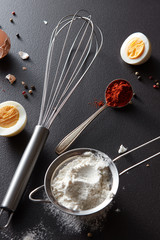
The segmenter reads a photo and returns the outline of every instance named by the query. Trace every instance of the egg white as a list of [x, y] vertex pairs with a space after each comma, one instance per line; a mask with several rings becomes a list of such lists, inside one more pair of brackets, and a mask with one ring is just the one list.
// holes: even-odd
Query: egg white
[[13, 101], [8, 101], [4, 102], [0, 104], [0, 108], [7, 106], [12, 106], [16, 108], [18, 110], [19, 114], [19, 118], [16, 124], [15, 125], [8, 128], [6, 128], [0, 127], [0, 136], [4, 136], [9, 137], [14, 136], [21, 132], [24, 128], [26, 126], [27, 120], [27, 115], [25, 110], [22, 105], [17, 102]]
[[[151, 45], [149, 40], [143, 33], [137, 32], [132, 34], [123, 42], [123, 43], [121, 47], [120, 52], [121, 57], [123, 60], [124, 61], [129, 64], [134, 65], [139, 65], [144, 63], [150, 58], [151, 54]], [[143, 51], [142, 55], [135, 59], [130, 59], [127, 55], [127, 49], [126, 51], [129, 42], [130, 42], [131, 38], [132, 39], [134, 38], [139, 38], [143, 41], [145, 45], [144, 52]]]

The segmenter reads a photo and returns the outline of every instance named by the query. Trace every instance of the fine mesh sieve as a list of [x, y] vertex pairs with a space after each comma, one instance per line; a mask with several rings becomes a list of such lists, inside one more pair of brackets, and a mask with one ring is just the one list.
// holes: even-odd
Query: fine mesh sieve
[[[109, 206], [117, 192], [119, 184], [119, 176], [123, 175], [123, 174], [148, 161], [156, 157], [160, 154], [160, 152], [156, 153], [153, 155], [127, 168], [119, 173], [117, 168], [114, 162], [127, 155], [155, 141], [160, 139], [160, 136], [157, 137], [124, 153], [112, 160], [104, 153], [98, 150], [93, 149], [89, 148], [84, 148], [74, 149], [66, 152], [59, 156], [51, 163], [46, 172], [44, 179], [44, 185], [41, 186], [33, 190], [29, 195], [29, 199], [35, 202], [53, 203], [51, 204], [53, 204], [61, 210], [69, 214], [83, 216], [93, 214], [105, 208], [109, 209]], [[88, 210], [82, 211], [74, 211], [70, 209], [68, 209], [59, 204], [55, 198], [54, 197], [51, 190], [51, 181], [52, 177], [56, 176], [59, 170], [63, 168], [68, 162], [68, 161], [71, 157], [76, 156], [82, 155], [85, 151], [89, 151], [94, 154], [102, 157], [104, 161], [107, 161], [109, 169], [109, 171], [111, 175], [111, 184], [110, 193], [105, 200], [101, 204], [94, 208]], [[37, 199], [32, 196], [37, 192], [44, 187], [47, 198], [48, 199]]]

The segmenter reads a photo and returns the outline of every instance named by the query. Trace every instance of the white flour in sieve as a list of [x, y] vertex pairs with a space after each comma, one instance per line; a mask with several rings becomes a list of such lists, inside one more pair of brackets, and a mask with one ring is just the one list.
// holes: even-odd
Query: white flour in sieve
[[91, 152], [86, 152], [81, 155], [74, 156], [69, 159], [70, 162], [65, 165], [58, 173], [56, 177], [51, 179], [51, 190], [53, 195], [60, 205], [73, 210], [79, 211], [91, 209], [99, 205], [108, 197], [110, 197], [111, 191], [110, 193], [111, 181], [111, 176], [107, 161], [104, 161], [100, 155], [96, 155]]

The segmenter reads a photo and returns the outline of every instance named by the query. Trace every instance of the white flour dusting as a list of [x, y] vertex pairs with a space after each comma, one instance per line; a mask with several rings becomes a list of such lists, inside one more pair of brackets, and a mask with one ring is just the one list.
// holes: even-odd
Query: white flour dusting
[[[28, 228], [26, 231], [22, 232], [16, 236], [16, 234], [7, 229], [6, 231], [2, 231], [1, 234], [1, 238], [0, 239], [9, 240], [43, 240], [48, 239], [48, 236], [52, 236], [52, 232], [49, 231], [42, 221], [41, 220], [38, 224], [31, 228]], [[51, 237], [50, 239], [52, 239]]]
[[46, 214], [47, 214], [52, 217], [54, 222], [56, 218], [56, 224], [59, 226], [61, 233], [66, 234], [73, 234], [80, 233], [83, 231], [92, 232], [92, 233], [96, 231], [102, 231], [104, 226], [104, 223], [107, 217], [107, 213], [111, 206], [111, 204], [106, 208], [105, 209], [100, 211], [93, 215], [83, 216], [76, 216], [65, 213], [60, 210], [52, 204], [50, 203], [44, 203], [43, 206]]
[[24, 233], [22, 235], [21, 240], [42, 240], [46, 239], [48, 233], [47, 229], [44, 225], [42, 221], [34, 227], [30, 229], [29, 229]]
[[34, 240], [36, 236], [36, 233], [34, 233], [30, 232], [32, 233], [27, 233], [23, 238], [23, 240]]

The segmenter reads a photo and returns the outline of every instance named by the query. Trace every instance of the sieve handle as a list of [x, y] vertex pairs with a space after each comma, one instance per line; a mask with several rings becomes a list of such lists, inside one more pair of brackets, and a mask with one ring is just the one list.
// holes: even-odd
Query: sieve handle
[[36, 162], [44, 144], [48, 136], [49, 132], [49, 130], [44, 127], [37, 125], [35, 128], [31, 138], [25, 150], [17, 168], [9, 186], [8, 190], [5, 196], [1, 205], [1, 208], [9, 210], [13, 212], [15, 211], [24, 191], [29, 179]]
[[129, 171], [142, 164], [152, 159], [153, 158], [158, 156], [159, 154], [160, 156], [160, 152], [159, 152], [155, 154], [150, 156], [150, 157], [147, 158], [133, 165], [132, 166], [125, 169], [119, 173], [119, 177], [120, 176]]
[[40, 190], [42, 188], [44, 188], [44, 185], [42, 185], [38, 187], [32, 191], [29, 195], [29, 199], [34, 202], [40, 202], [47, 203], [51, 203], [51, 201], [43, 199], [34, 198], [33, 195], [34, 194]]
[[68, 149], [68, 148], [76, 139], [87, 126], [99, 115], [102, 111], [108, 107], [108, 106], [109, 105], [105, 104], [94, 113], [86, 120], [71, 132], [61, 140], [59, 144], [57, 146], [55, 150], [57, 154], [61, 154], [62, 153], [66, 150]]

